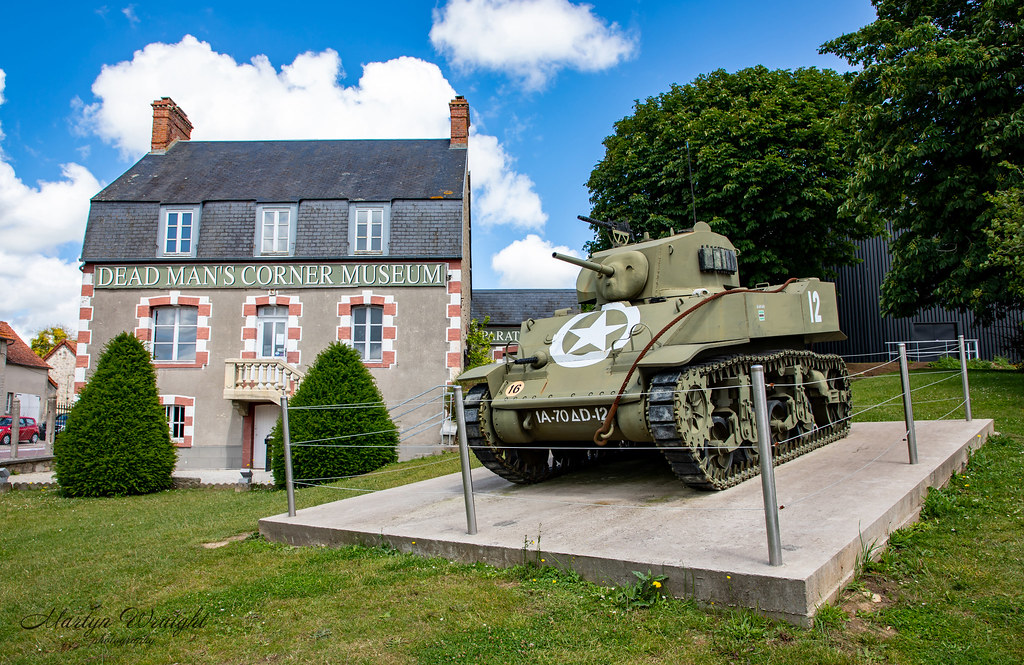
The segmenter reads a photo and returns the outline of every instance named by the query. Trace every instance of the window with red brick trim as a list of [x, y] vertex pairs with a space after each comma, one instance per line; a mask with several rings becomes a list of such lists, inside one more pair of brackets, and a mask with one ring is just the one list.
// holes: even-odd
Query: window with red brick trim
[[198, 308], [187, 306], [168, 306], [153, 308], [153, 327], [152, 350], [154, 361], [196, 362], [196, 354]]
[[172, 441], [177, 442], [183, 442], [185, 434], [185, 406], [173, 404], [169, 404], [165, 406], [165, 412], [168, 422]]
[[352, 306], [352, 345], [359, 352], [363, 362], [379, 362], [383, 360], [383, 306]]

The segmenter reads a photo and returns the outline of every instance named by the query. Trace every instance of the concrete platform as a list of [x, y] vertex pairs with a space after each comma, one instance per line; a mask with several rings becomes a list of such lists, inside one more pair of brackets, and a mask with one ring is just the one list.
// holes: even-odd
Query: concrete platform
[[752, 480], [720, 493], [696, 492], [679, 483], [662, 462], [640, 460], [599, 467], [534, 486], [515, 486], [483, 469], [473, 471], [479, 533], [468, 535], [459, 473], [298, 511], [296, 518], [280, 515], [260, 520], [260, 532], [269, 539], [296, 545], [384, 544], [421, 555], [505, 566], [544, 559], [544, 564], [572, 568], [591, 581], [607, 585], [635, 582], [632, 570], [667, 575], [666, 590], [678, 597], [692, 597], [704, 602], [748, 607], [797, 624], [810, 625], [818, 605], [833, 600], [853, 575], [858, 558], [867, 547], [884, 545], [890, 532], [916, 519], [928, 486], [941, 486], [966, 463], [970, 451], [980, 445], [993, 432], [992, 420], [917, 422], [919, 465], [908, 465], [903, 422], [854, 424], [849, 437], [776, 468], [784, 565], [769, 566], [760, 479]]

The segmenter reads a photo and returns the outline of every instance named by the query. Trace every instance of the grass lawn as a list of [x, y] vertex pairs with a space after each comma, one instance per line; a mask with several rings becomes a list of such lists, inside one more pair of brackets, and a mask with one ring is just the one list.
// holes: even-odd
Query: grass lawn
[[[293, 548], [267, 542], [254, 535], [258, 518], [286, 510], [284, 492], [261, 491], [181, 490], [121, 499], [67, 499], [47, 491], [14, 491], [0, 496], [0, 663], [871, 663], [1022, 663], [1024, 652], [1024, 373], [1005, 371], [971, 371], [974, 417], [992, 417], [1001, 434], [975, 454], [966, 472], [929, 496], [921, 523], [893, 535], [892, 547], [849, 588], [842, 603], [822, 610], [817, 627], [808, 631], [759, 617], [748, 610], [705, 609], [681, 600], [664, 601], [649, 609], [625, 609], [614, 590], [595, 586], [552, 568], [468, 566], [372, 548]], [[390, 486], [458, 470], [456, 455], [392, 465], [393, 473], [358, 480], [365, 489]], [[914, 392], [918, 420], [939, 417], [958, 405], [959, 377]], [[890, 375], [854, 383], [856, 411], [898, 393], [898, 377]], [[298, 491], [298, 508], [346, 497], [346, 492], [328, 487]], [[859, 420], [902, 420], [900, 401], [859, 414]], [[912, 382], [921, 387], [947, 375], [918, 372]]]

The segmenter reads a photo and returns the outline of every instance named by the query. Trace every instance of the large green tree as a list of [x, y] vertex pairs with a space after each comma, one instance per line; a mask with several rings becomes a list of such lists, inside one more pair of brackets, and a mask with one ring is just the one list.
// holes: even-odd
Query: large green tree
[[[654, 237], [691, 227], [695, 213], [688, 167], [692, 164], [697, 220], [708, 221], [714, 230], [727, 235], [739, 250], [742, 275], [747, 283], [778, 281], [791, 276], [832, 276], [834, 267], [856, 263], [854, 240], [872, 236], [880, 228], [874, 220], [858, 219], [840, 220], [838, 214], [850, 167], [845, 152], [851, 137], [848, 127], [836, 121], [845, 100], [847, 81], [834, 71], [814, 69], [772, 70], [759, 66], [730, 73], [721, 69], [635, 105], [633, 114], [615, 123], [615, 134], [605, 139], [606, 153], [588, 179], [594, 218], [629, 222], [635, 231], [648, 232]], [[591, 249], [604, 247], [601, 232]]]
[[54, 446], [55, 475], [63, 493], [69, 496], [115, 496], [147, 493], [170, 488], [177, 453], [171, 442], [167, 417], [159, 399], [151, 355], [139, 340], [129, 333], [123, 332], [115, 337], [105, 346], [94, 373], [84, 387], [68, 417], [66, 427], [57, 437]]
[[1018, 167], [1016, 174], [1021, 186], [1010, 186], [986, 197], [993, 206], [991, 226], [985, 230], [992, 253], [985, 267], [994, 266], [1006, 270], [1011, 294], [1017, 298], [1024, 299], [1024, 174]]
[[71, 338], [71, 332], [63, 326], [59, 325], [55, 325], [40, 331], [31, 339], [30, 346], [35, 353], [41, 357], [43, 357], [64, 340]]
[[1021, 0], [873, 0], [879, 18], [860, 30], [824, 44], [821, 51], [833, 53], [862, 68], [851, 88], [855, 167], [845, 211], [861, 220], [891, 222], [893, 266], [882, 287], [882, 314], [908, 316], [933, 303], [961, 311], [972, 311], [986, 321], [1007, 308], [1021, 305], [1021, 296], [1011, 288], [1011, 273], [1003, 262], [992, 260], [1001, 238], [1012, 237], [1014, 228], [992, 227], [1012, 203], [1012, 189], [1020, 189], [1019, 167], [1024, 163], [1024, 4]]
[[[367, 473], [397, 460], [398, 431], [390, 416], [372, 376], [355, 349], [336, 341], [319, 353], [289, 404], [290, 441], [296, 444], [292, 449], [293, 478], [305, 484], [327, 482], [331, 479]], [[282, 424], [280, 418], [271, 435], [271, 461], [276, 485], [285, 486]]]

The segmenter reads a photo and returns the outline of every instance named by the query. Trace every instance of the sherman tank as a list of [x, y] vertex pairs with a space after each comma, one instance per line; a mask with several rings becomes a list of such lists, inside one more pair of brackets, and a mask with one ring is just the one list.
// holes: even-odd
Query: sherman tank
[[723, 490], [759, 473], [751, 366], [764, 366], [773, 463], [780, 464], [844, 436], [849, 432], [850, 386], [846, 365], [840, 357], [811, 351], [813, 343], [846, 339], [839, 327], [834, 284], [812, 278], [787, 280], [782, 284], [741, 288], [735, 246], [701, 221], [689, 231], [634, 243], [621, 229], [614, 230], [613, 248], [594, 253], [588, 261], [555, 253], [555, 257], [580, 266], [576, 293], [584, 311], [560, 310], [549, 318], [525, 320], [521, 326], [518, 349], [505, 355], [504, 361], [466, 371], [458, 380], [477, 383], [466, 394], [465, 409], [469, 442], [483, 466], [514, 483], [536, 483], [589, 464], [610, 448], [650, 447], [662, 452], [676, 475], [689, 486], [703, 490]]

